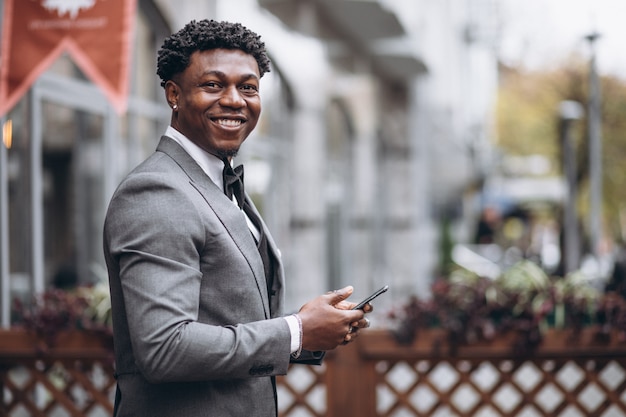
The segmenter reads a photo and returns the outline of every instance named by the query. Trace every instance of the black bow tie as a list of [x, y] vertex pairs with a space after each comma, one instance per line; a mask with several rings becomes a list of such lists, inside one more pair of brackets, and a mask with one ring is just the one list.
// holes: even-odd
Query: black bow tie
[[244, 177], [244, 169], [242, 164], [233, 169], [228, 160], [224, 158], [223, 181], [225, 194], [232, 200], [234, 194], [240, 208], [243, 208], [245, 196], [243, 179]]

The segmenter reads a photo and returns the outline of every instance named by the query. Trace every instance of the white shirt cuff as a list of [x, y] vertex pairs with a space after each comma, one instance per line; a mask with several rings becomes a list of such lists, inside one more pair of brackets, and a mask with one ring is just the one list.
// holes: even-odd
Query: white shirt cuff
[[290, 353], [293, 353], [297, 351], [301, 343], [300, 338], [300, 333], [299, 324], [297, 319], [294, 315], [290, 315], [284, 317], [288, 324], [291, 334]]

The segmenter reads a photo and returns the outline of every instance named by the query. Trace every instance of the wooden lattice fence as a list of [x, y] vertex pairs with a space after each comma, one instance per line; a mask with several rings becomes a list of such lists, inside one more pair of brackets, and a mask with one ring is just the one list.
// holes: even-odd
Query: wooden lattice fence
[[[314, 377], [324, 388], [314, 391], [307, 382], [297, 396], [283, 398], [283, 417], [310, 416], [350, 416], [407, 417], [416, 416], [449, 417], [594, 417], [626, 417], [626, 343], [618, 341], [617, 336], [598, 338], [596, 330], [591, 328], [577, 334], [569, 330], [547, 332], [541, 345], [531, 352], [516, 354], [513, 348], [515, 335], [500, 337], [491, 342], [462, 346], [449, 346], [444, 331], [434, 330], [422, 332], [411, 346], [399, 346], [388, 332], [372, 330], [363, 333], [357, 342], [329, 353], [324, 367]], [[285, 387], [301, 385], [303, 372], [295, 373], [293, 366], [289, 374], [280, 381]]]
[[[288, 375], [278, 379], [280, 417], [362, 416], [399, 417], [423, 416], [446, 417], [547, 416], [576, 417], [581, 416], [626, 417], [626, 345], [615, 338], [598, 340], [590, 328], [575, 336], [571, 331], [549, 332], [540, 346], [530, 354], [514, 355], [511, 337], [501, 337], [490, 343], [451, 347], [446, 342], [445, 334], [437, 330], [422, 332], [411, 346], [399, 346], [387, 330], [365, 330], [357, 342], [329, 352], [323, 366], [292, 366]], [[0, 330], [0, 386], [2, 394], [0, 417], [54, 416], [91, 417], [111, 416], [115, 387], [110, 339], [78, 332], [60, 335], [52, 349], [24, 332]]]
[[2, 388], [2, 402], [0, 406], [0, 417], [45, 417], [49, 416], [60, 417], [103, 417], [112, 415], [115, 384], [111, 337], [80, 331], [58, 334], [51, 346], [26, 332], [17, 330], [2, 330], [0, 334], [0, 388]]

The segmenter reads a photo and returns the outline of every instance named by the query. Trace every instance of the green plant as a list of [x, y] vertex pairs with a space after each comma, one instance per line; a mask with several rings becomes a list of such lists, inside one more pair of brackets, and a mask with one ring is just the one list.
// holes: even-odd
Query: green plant
[[50, 289], [34, 297], [31, 303], [27, 304], [18, 299], [14, 300], [13, 307], [14, 325], [22, 327], [33, 332], [43, 339], [48, 346], [52, 346], [57, 335], [60, 331], [75, 329], [95, 331], [106, 333], [111, 333], [111, 323], [110, 302], [108, 289], [104, 283], [92, 286], [80, 286], [73, 290]]
[[550, 327], [573, 329], [574, 334], [582, 329], [584, 325], [598, 324], [598, 340], [606, 339], [613, 330], [617, 331], [620, 337], [626, 340], [626, 301], [618, 294], [603, 294], [592, 287], [581, 273], [573, 273], [563, 277], [548, 277], [540, 267], [530, 261], [524, 260], [514, 265], [495, 279], [484, 278], [464, 269], [453, 270], [448, 277], [436, 280], [432, 286], [432, 296], [427, 300], [413, 296], [401, 307], [390, 312], [390, 318], [395, 325], [393, 331], [399, 343], [410, 344], [423, 329], [435, 327], [443, 328], [448, 336], [448, 341], [453, 349], [459, 345], [492, 340], [498, 335], [511, 332], [516, 335], [513, 348], [519, 353], [528, 353], [541, 342], [544, 331]]

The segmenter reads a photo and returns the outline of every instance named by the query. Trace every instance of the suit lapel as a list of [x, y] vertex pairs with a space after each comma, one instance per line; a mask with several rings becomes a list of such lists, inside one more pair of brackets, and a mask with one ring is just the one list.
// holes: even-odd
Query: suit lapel
[[[269, 303], [263, 266], [256, 244], [243, 216], [238, 209], [211, 180], [202, 169], [193, 159], [179, 144], [169, 137], [163, 136], [156, 150], [169, 155], [183, 170], [190, 177], [190, 182], [198, 191], [221, 222], [249, 264], [255, 280], [259, 293], [262, 298], [266, 317], [270, 318]], [[274, 245], [273, 240], [269, 245]]]

